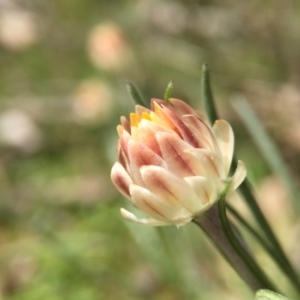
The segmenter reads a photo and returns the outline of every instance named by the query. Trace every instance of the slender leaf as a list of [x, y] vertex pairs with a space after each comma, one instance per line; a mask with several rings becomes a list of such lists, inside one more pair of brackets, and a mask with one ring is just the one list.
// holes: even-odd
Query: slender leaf
[[202, 73], [201, 84], [202, 96], [204, 107], [205, 110], [211, 124], [213, 124], [215, 120], [219, 119], [218, 114], [216, 108], [214, 104], [214, 100], [211, 87], [210, 84], [210, 77], [209, 70], [207, 64], [202, 65]]
[[300, 211], [299, 198], [299, 193], [296, 187], [295, 182], [288, 169], [277, 147], [252, 108], [244, 98], [239, 98], [232, 101], [232, 105], [241, 118], [246, 127], [260, 151], [266, 161], [275, 174], [279, 177], [285, 186], [290, 195], [295, 201], [298, 210]]
[[147, 107], [148, 105], [144, 99], [142, 97], [137, 89], [134, 84], [128, 81], [126, 81], [126, 87], [129, 94], [134, 104], [135, 105], [139, 105]]
[[174, 82], [172, 79], [168, 84], [166, 90], [165, 89], [164, 100], [167, 102], [169, 102], [170, 97], [171, 99], [174, 83]]

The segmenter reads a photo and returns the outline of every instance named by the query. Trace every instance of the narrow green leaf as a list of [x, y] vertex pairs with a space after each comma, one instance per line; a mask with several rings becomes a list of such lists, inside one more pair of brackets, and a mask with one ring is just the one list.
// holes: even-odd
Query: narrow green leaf
[[255, 296], [255, 300], [293, 300], [288, 298], [287, 298], [277, 293], [267, 290], [260, 290], [258, 291], [257, 291]]
[[[289, 190], [295, 198], [296, 189], [292, 185], [293, 183], [286, 182], [288, 178], [292, 179], [288, 171], [285, 166], [277, 148], [267, 133], [256, 115], [244, 99], [239, 99], [232, 102], [233, 106], [242, 119], [257, 145], [260, 149], [272, 169], [276, 172], [281, 179], [285, 178], [284, 183], [289, 186]], [[273, 251], [276, 252], [277, 262], [280, 266], [282, 270], [290, 280], [299, 293], [300, 291], [300, 281], [297, 274], [289, 261], [273, 231], [261, 211], [251, 191], [248, 181], [246, 180], [240, 185], [239, 189], [245, 199], [247, 204], [253, 213], [257, 221], [274, 249]], [[280, 171], [284, 174], [278, 174]]]
[[255, 276], [260, 282], [263, 287], [270, 289], [275, 290], [274, 286], [269, 280], [263, 271], [254, 259], [250, 254], [241, 244], [239, 240], [234, 232], [228, 219], [226, 213], [226, 203], [225, 199], [227, 191], [230, 186], [230, 182], [229, 182], [224, 192], [222, 193], [218, 202], [218, 211], [223, 231], [227, 237], [228, 240], [237, 253], [245, 263], [249, 269]]
[[170, 97], [171, 99], [174, 83], [174, 82], [172, 79], [168, 84], [166, 90], [165, 89], [164, 100], [167, 102], [169, 102]]
[[204, 107], [205, 110], [211, 124], [212, 124], [219, 118], [218, 115], [214, 102], [212, 91], [210, 84], [210, 77], [209, 70], [207, 64], [203, 64], [202, 69], [201, 85], [202, 95], [202, 99]]
[[267, 132], [262, 123], [257, 116], [254, 111], [244, 98], [239, 98], [232, 101], [232, 105], [241, 118], [247, 129], [251, 135], [255, 143], [259, 149], [264, 158], [272, 170], [281, 180], [292, 198], [293, 198], [298, 210], [300, 211], [300, 207], [298, 199], [299, 195], [295, 182], [288, 169], [278, 149], [270, 136]]
[[134, 85], [134, 84], [129, 81], [126, 81], [126, 87], [129, 94], [134, 104], [135, 105], [139, 105], [147, 107], [149, 105], [144, 100], [137, 89]]
[[[245, 202], [251, 211], [257, 222], [260, 225], [261, 229], [265, 234], [277, 255], [277, 262], [281, 265], [281, 269], [284, 271], [287, 276], [291, 281], [298, 291], [300, 291], [300, 283], [297, 275], [286, 256], [283, 250], [276, 237], [260, 209], [250, 187], [249, 182], [246, 180], [240, 185], [239, 190], [242, 194], [244, 198]], [[207, 65], [203, 65], [202, 72], [202, 78], [201, 82], [202, 88], [202, 96], [205, 109], [211, 124], [213, 124], [215, 120], [219, 118], [215, 107], [212, 92], [210, 85], [209, 71]], [[234, 157], [231, 168], [231, 170], [235, 169], [236, 165], [236, 158]]]

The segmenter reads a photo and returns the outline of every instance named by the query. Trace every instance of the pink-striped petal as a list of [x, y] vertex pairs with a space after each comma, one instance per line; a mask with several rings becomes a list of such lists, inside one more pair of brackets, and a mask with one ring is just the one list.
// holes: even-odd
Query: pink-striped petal
[[155, 134], [157, 132], [165, 132], [174, 133], [170, 129], [154, 122], [152, 122], [148, 120], [143, 119], [140, 123], [138, 127], [139, 134], [139, 138], [140, 142], [149, 148], [153, 151], [160, 156], [162, 156]]
[[197, 158], [198, 162], [199, 165], [202, 166], [202, 173], [196, 175], [200, 175], [205, 177], [212, 181], [219, 180], [223, 180], [227, 177], [225, 173], [224, 164], [223, 160], [215, 153], [206, 149], [195, 149], [193, 148], [185, 151], [193, 155]]
[[160, 106], [164, 105], [168, 105], [166, 106], [170, 105], [165, 101], [160, 99], [154, 98], [152, 98], [150, 102], [151, 106], [151, 110], [153, 111], [155, 110], [155, 106], [156, 104]]
[[221, 154], [223, 157], [225, 164], [225, 168], [226, 174], [228, 174], [230, 167], [233, 155], [234, 147], [234, 134], [232, 129], [228, 122], [224, 120], [218, 120], [214, 123], [213, 127], [213, 131], [217, 141]]
[[111, 179], [113, 183], [122, 194], [129, 199], [130, 199], [129, 186], [133, 183], [129, 175], [122, 165], [118, 162], [116, 162], [112, 168], [111, 173]]
[[179, 178], [168, 171], [162, 168], [154, 166], [145, 166], [141, 168], [141, 174], [146, 188], [150, 190], [154, 194], [165, 203], [170, 206], [169, 210], [174, 211], [173, 215], [183, 215], [187, 216], [192, 215], [198, 210], [198, 200], [195, 194], [188, 184], [182, 179], [184, 178]]
[[217, 143], [212, 131], [211, 127], [202, 120], [197, 116], [191, 115], [184, 115], [182, 118], [184, 122], [188, 124], [192, 130], [198, 140], [199, 146], [200, 144], [199, 148], [203, 148], [208, 149], [215, 152], [219, 155], [220, 155], [220, 151]]
[[207, 178], [200, 176], [195, 176], [191, 177], [185, 177], [184, 179], [190, 186], [192, 188], [198, 199], [198, 208], [197, 213], [199, 213], [206, 210], [214, 204], [218, 199], [218, 193], [216, 187]]
[[163, 159], [153, 151], [141, 143], [131, 139], [128, 143], [128, 154], [130, 162], [130, 166], [132, 174], [131, 173], [134, 183], [141, 185], [142, 186], [143, 186], [143, 182], [141, 178], [140, 172], [140, 168], [145, 165], [154, 165], [163, 167], [167, 167]]
[[184, 141], [188, 142], [191, 146], [198, 148], [202, 146], [200, 145], [198, 140], [195, 136], [192, 130], [188, 124], [184, 123], [182, 119], [174, 112], [170, 109], [169, 109], [165, 106], [163, 106], [163, 111], [171, 122], [173, 123], [176, 129], [180, 134]]
[[180, 117], [184, 115], [193, 115], [198, 116], [197, 112], [193, 109], [187, 104], [183, 101], [175, 98], [170, 98], [169, 101], [173, 106], [176, 112]]
[[174, 220], [190, 218], [192, 214], [183, 207], [179, 206], [174, 207], [170, 201], [167, 201], [170, 199], [162, 199], [152, 192], [145, 188], [135, 185], [130, 185], [130, 193], [132, 200], [133, 204], [148, 215], [156, 219], [169, 222], [173, 222]]
[[152, 111], [142, 106], [138, 105], [137, 106], [136, 104], [135, 109], [136, 114], [140, 115], [141, 117], [143, 113], [147, 113], [148, 114]]
[[131, 131], [130, 127], [130, 123], [126, 117], [122, 116], [121, 116], [120, 120], [122, 125], [125, 130], [129, 133], [131, 132], [130, 129]]
[[158, 132], [156, 136], [159, 146], [161, 150], [164, 161], [166, 162], [167, 168], [171, 173], [175, 174], [179, 177], [182, 177], [195, 175], [195, 168], [198, 166], [194, 163], [198, 160], [187, 152], [184, 150], [190, 149], [194, 149], [190, 145], [182, 140], [175, 134], [171, 134]]

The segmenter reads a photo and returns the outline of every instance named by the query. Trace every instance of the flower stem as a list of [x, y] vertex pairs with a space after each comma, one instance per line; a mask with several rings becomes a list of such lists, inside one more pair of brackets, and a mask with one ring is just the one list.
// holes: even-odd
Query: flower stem
[[[235, 248], [229, 240], [223, 228], [218, 214], [218, 210], [216, 206], [214, 206], [204, 214], [204, 215], [194, 219], [194, 223], [201, 227], [202, 229], [214, 244], [229, 263], [236, 271], [238, 274], [250, 288], [254, 291], [265, 288], [269, 289], [274, 290], [274, 287], [261, 278], [257, 277], [237, 252]], [[243, 247], [243, 251], [249, 255], [249, 251], [244, 246], [240, 245]], [[236, 232], [233, 234], [236, 236]], [[235, 238], [239, 239], [238, 237]]]
[[244, 261], [248, 267], [255, 275], [260, 281], [263, 284], [270, 289], [275, 290], [274, 288], [263, 271], [251, 255], [245, 245], [242, 245], [240, 236], [238, 236], [234, 233], [226, 214], [226, 205], [225, 198], [226, 194], [223, 194], [219, 200], [218, 205], [218, 211], [222, 227], [228, 239], [236, 251]]
[[290, 263], [283, 250], [276, 237], [264, 216], [261, 211], [252, 193], [247, 180], [245, 180], [240, 186], [239, 188], [245, 199], [247, 204], [252, 212], [256, 220], [263, 230], [268, 238], [273, 248], [273, 251], [277, 253], [276, 257], [278, 262], [282, 267], [297, 290], [300, 292], [300, 284], [298, 276], [293, 268]]
[[269, 255], [269, 256], [273, 258], [274, 261], [277, 265], [285, 274], [291, 281], [295, 288], [299, 291], [299, 284], [295, 280], [293, 275], [290, 271], [290, 269], [287, 264], [283, 262], [281, 258], [276, 251], [274, 251], [272, 246], [252, 227], [231, 205], [227, 204], [226, 205], [227, 208], [233, 216], [235, 218], [254, 236]]
[[[271, 228], [261, 211], [246, 179], [240, 186], [239, 189], [243, 196], [245, 201], [262, 230], [267, 238], [273, 253], [277, 253], [273, 257], [288, 277], [299, 293], [300, 291], [300, 282], [297, 274], [291, 265], [283, 250]], [[218, 113], [215, 106], [213, 96], [210, 84], [209, 71], [207, 65], [203, 65], [202, 70], [202, 76], [201, 80], [202, 92], [203, 103], [210, 122], [212, 124], [219, 118]], [[236, 159], [234, 159], [232, 165], [231, 169], [235, 169], [236, 165]]]

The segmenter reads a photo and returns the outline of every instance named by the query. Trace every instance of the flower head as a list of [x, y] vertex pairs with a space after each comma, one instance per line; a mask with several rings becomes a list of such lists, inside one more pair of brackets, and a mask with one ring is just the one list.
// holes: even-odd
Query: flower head
[[[131, 221], [148, 225], [159, 226], [174, 224], [178, 226], [183, 225], [211, 207], [218, 199], [226, 185], [234, 149], [234, 135], [231, 127], [225, 120], [217, 120], [212, 127], [207, 124], [203, 116], [198, 115], [187, 103], [177, 99], [171, 99], [167, 102], [157, 99], [151, 99], [151, 110], [137, 104], [135, 112], [130, 114], [130, 119], [121, 116], [121, 124], [117, 128], [119, 139], [117, 148], [118, 152], [118, 160], [114, 165], [111, 172], [112, 181], [119, 191], [126, 197], [140, 210], [151, 218], [145, 219], [139, 219], [133, 214], [122, 208], [121, 213], [124, 218]], [[237, 188], [246, 176], [246, 169], [243, 162], [239, 161], [235, 172], [231, 179], [231, 191]]]

